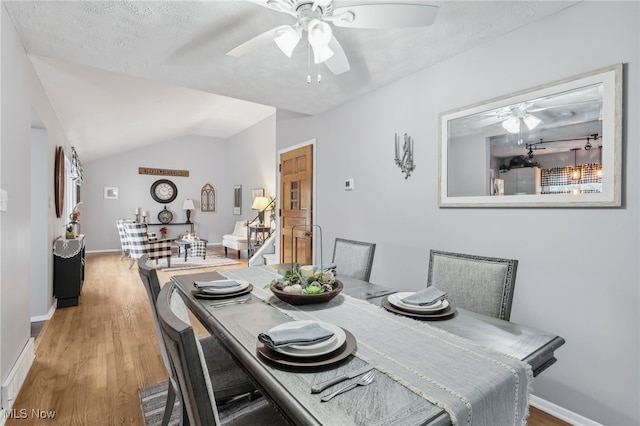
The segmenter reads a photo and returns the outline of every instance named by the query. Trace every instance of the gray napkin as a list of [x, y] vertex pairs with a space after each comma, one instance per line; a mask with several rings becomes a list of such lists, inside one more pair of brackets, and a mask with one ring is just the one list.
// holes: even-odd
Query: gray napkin
[[422, 290], [400, 300], [407, 304], [423, 306], [429, 306], [434, 304], [440, 301], [445, 299], [447, 293], [432, 286], [430, 286]]
[[229, 288], [238, 287], [242, 284], [233, 280], [219, 280], [215, 281], [201, 282], [195, 281], [194, 286], [199, 289], [207, 288], [218, 289], [222, 289]]
[[288, 329], [274, 330], [259, 334], [258, 339], [267, 346], [272, 349], [295, 345], [309, 345], [321, 342], [332, 337], [334, 333], [324, 328], [320, 325], [316, 323], [312, 323], [301, 327]]

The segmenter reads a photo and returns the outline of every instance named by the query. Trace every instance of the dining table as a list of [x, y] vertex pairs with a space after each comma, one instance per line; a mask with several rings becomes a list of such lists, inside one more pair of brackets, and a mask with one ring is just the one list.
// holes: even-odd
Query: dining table
[[[395, 288], [337, 275], [343, 286], [342, 292], [328, 302], [315, 304], [291, 305], [277, 298], [269, 289], [270, 282], [283, 276], [276, 266], [251, 267], [175, 275], [171, 277], [192, 312], [211, 334], [217, 337], [253, 379], [259, 389], [293, 424], [316, 425], [480, 425], [484, 424], [503, 425], [526, 424], [529, 394], [534, 378], [555, 362], [554, 351], [565, 343], [563, 338], [540, 330], [453, 307], [455, 312], [443, 319], [430, 321], [408, 317], [384, 308], [385, 302], [399, 291]], [[318, 322], [343, 329], [347, 340], [337, 351], [319, 360], [272, 355], [257, 338], [263, 333], [293, 321]], [[322, 402], [321, 398], [353, 380], [336, 384], [319, 393], [310, 392], [314, 385], [367, 366], [376, 372], [373, 382]], [[201, 298], [193, 283], [225, 279], [251, 284], [250, 291], [239, 297], [219, 299]]]

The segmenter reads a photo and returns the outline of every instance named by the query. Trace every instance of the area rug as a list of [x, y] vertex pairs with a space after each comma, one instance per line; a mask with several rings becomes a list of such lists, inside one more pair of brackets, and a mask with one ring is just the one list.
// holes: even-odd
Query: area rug
[[[164, 381], [138, 390], [139, 397], [144, 420], [146, 426], [160, 426], [163, 418], [167, 397], [168, 381]], [[180, 403], [177, 397], [169, 424], [171, 426], [180, 424]]]
[[207, 251], [206, 258], [194, 257], [188, 256], [186, 263], [183, 255], [179, 256], [175, 255], [171, 258], [171, 266], [170, 268], [166, 266], [165, 260], [161, 259], [159, 261], [159, 266], [162, 271], [172, 271], [192, 269], [211, 267], [231, 265], [238, 264], [238, 261], [215, 254], [213, 251]]
[[[145, 426], [160, 426], [164, 413], [167, 395], [168, 381], [164, 381], [138, 390], [139, 398], [145, 424]], [[220, 417], [226, 423], [230, 423], [248, 413], [261, 407], [269, 404], [262, 395], [258, 395], [252, 393], [238, 396], [231, 399], [218, 406], [218, 412]], [[181, 408], [178, 396], [174, 405], [173, 411], [169, 422], [169, 426], [179, 425]]]

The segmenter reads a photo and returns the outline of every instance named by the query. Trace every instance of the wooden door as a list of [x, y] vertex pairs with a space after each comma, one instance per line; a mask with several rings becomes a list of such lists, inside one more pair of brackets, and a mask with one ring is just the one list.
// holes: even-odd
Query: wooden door
[[281, 263], [297, 262], [307, 264], [313, 264], [312, 247], [312, 205], [313, 159], [312, 144], [281, 154], [280, 159], [280, 255]]

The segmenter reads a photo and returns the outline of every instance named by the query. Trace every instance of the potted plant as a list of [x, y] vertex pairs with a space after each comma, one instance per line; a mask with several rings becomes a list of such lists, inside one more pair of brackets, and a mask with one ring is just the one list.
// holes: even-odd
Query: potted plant
[[74, 225], [72, 223], [68, 223], [70, 224], [67, 224], [65, 238], [68, 239], [75, 239], [76, 237]]

